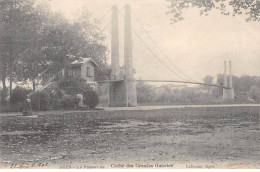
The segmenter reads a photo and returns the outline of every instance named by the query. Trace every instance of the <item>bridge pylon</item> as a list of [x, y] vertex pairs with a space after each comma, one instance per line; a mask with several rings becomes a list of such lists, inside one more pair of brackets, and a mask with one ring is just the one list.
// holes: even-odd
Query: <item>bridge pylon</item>
[[112, 31], [111, 42], [111, 60], [112, 72], [111, 79], [117, 80], [113, 82], [109, 82], [109, 107], [133, 107], [137, 106], [136, 85], [136, 81], [133, 76], [133, 69], [132, 46], [132, 39], [131, 16], [131, 9], [129, 5], [125, 5], [124, 29], [124, 57], [125, 75], [124, 79], [120, 81], [119, 74], [119, 57], [118, 24], [118, 10], [114, 5], [112, 8], [112, 26], [111, 33]]
[[234, 90], [232, 80], [232, 70], [231, 61], [229, 61], [229, 75], [227, 79], [227, 65], [225, 60], [224, 62], [224, 87], [228, 87], [228, 90], [227, 88], [223, 88], [223, 100], [234, 100]]

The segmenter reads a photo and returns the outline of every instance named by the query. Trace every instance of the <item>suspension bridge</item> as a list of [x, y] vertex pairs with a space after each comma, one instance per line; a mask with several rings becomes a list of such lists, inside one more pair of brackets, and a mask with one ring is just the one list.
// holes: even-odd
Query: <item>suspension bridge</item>
[[[205, 83], [196, 81], [180, 70], [172, 61], [159, 47], [144, 27], [136, 15], [132, 14], [130, 5], [125, 5], [124, 10], [124, 15], [121, 14], [121, 10], [118, 10], [117, 6], [113, 6], [111, 10], [111, 21], [108, 23], [111, 24], [111, 80], [97, 81], [97, 83], [108, 83], [109, 87], [109, 107], [133, 107], [137, 106], [136, 83], [137, 82], [166, 83], [180, 83], [189, 84], [204, 85], [214, 87], [218, 87], [223, 89], [223, 99], [228, 100], [234, 100], [234, 90], [232, 84], [231, 61], [229, 61], [229, 79], [227, 79], [226, 62], [225, 60], [224, 65], [224, 85], [212, 84]], [[133, 32], [136, 36], [146, 48], [158, 61], [161, 64], [168, 69], [168, 71], [177, 76], [183, 78], [183, 80], [146, 80], [141, 79], [137, 80], [134, 78], [133, 71], [134, 71], [133, 62], [132, 34]], [[176, 72], [170, 67], [158, 56], [154, 52], [142, 38], [135, 30], [132, 26], [131, 16], [134, 16], [137, 21], [142, 27], [145, 32], [152, 41], [171, 65], [173, 65], [179, 73]], [[124, 22], [124, 76], [120, 76], [119, 55], [119, 32], [118, 17], [119, 15], [123, 18]]]

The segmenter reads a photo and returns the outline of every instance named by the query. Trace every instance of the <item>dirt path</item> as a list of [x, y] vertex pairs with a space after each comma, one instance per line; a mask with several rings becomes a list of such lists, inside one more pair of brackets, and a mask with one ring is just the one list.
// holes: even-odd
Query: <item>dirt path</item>
[[111, 112], [101, 111], [89, 112], [76, 112], [39, 115], [35, 118], [26, 118], [22, 116], [5, 116], [0, 118], [0, 162], [2, 167], [10, 168], [14, 164], [20, 164], [49, 163], [45, 168], [52, 167], [63, 168], [67, 165], [77, 168], [83, 166], [75, 166], [75, 162], [87, 167], [124, 168], [128, 165], [132, 165], [136, 168], [155, 168], [155, 166], [173, 168], [217, 168], [221, 167], [228, 168], [251, 168], [260, 167], [259, 159], [260, 155], [259, 114], [259, 107], [215, 107], [213, 108], [188, 108], [155, 110], [137, 111], [115, 111]]
[[160, 106], [146, 106], [128, 107], [104, 107], [104, 110], [107, 111], [113, 111], [120, 110], [118, 111], [127, 110], [153, 110], [168, 109], [185, 108], [204, 108], [221, 107], [260, 107], [260, 104], [214, 104], [216, 105], [212, 104], [214, 105], [178, 105]]

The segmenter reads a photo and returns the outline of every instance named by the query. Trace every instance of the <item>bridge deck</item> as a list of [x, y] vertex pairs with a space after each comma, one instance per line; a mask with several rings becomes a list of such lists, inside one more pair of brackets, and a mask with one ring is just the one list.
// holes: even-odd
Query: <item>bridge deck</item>
[[[189, 84], [202, 85], [216, 87], [228, 89], [232, 89], [230, 87], [226, 87], [221, 85], [215, 84], [210, 84], [197, 82], [185, 81], [169, 80], [136, 80], [136, 82], [149, 82], [164, 83], [182, 83]], [[97, 83], [101, 83], [114, 82], [119, 82], [124, 80], [106, 80], [104, 81], [97, 81]]]

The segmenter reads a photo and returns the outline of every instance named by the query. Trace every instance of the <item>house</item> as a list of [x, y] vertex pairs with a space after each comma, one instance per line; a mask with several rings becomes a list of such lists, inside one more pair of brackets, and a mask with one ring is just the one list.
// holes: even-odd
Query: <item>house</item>
[[98, 64], [91, 58], [79, 58], [79, 60], [77, 60], [73, 61], [69, 67], [68, 71], [68, 75], [71, 76], [79, 76], [85, 79], [90, 85], [94, 85], [96, 84], [94, 75], [95, 67], [98, 67]]
[[56, 73], [51, 70], [45, 70], [44, 73], [40, 74], [42, 79], [42, 85], [43, 85], [40, 89], [39, 87], [39, 91], [46, 89], [52, 90], [56, 85], [56, 82], [54, 81], [57, 81], [66, 76], [75, 76], [84, 78], [87, 82], [92, 88], [95, 88], [96, 83], [95, 80], [95, 68], [99, 66], [98, 65], [92, 58], [82, 58], [82, 57], [77, 60], [73, 61], [69, 67], [65, 70], [66, 69], [63, 69]]

